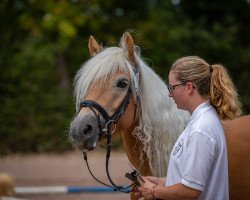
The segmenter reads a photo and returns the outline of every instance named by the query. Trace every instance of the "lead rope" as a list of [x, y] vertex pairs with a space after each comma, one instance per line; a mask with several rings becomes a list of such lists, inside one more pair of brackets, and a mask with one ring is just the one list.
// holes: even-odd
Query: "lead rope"
[[[110, 183], [112, 184], [112, 186], [99, 180], [99, 179], [95, 177], [90, 168], [88, 163], [87, 152], [88, 151], [83, 151], [83, 157], [86, 163], [88, 170], [93, 178], [98, 182], [108, 187], [114, 189], [112, 190], [117, 191], [125, 193], [129, 193], [135, 188], [137, 184], [136, 183], [132, 183], [131, 185], [125, 187], [123, 186], [117, 186], [113, 181], [110, 175], [109, 170], [109, 160], [111, 152], [111, 142], [112, 136], [110, 132], [110, 123], [107, 128], [108, 129], [106, 133], [107, 135], [107, 144], [106, 161], [106, 173]], [[132, 186], [132, 189], [130, 190], [127, 189], [131, 188]], [[96, 114], [95, 111], [94, 113]]]
[[90, 168], [88, 162], [87, 156], [87, 152], [85, 151], [83, 151], [83, 157], [86, 162], [87, 167], [92, 177], [98, 182], [106, 186], [115, 189], [113, 187], [101, 181], [95, 177]]
[[[93, 178], [98, 182], [110, 188], [111, 188], [115, 189], [114, 188], [106, 183], [103, 182], [96, 178], [92, 172], [89, 166], [88, 161], [87, 155], [87, 151], [83, 151], [83, 157], [86, 163], [88, 170]], [[98, 120], [98, 126], [101, 132], [100, 121], [100, 117], [95, 111], [92, 107], [89, 107], [92, 111]]]
[[111, 152], [111, 139], [112, 137], [109, 130], [107, 137], [107, 146], [106, 161], [106, 170], [107, 176], [110, 182], [113, 186], [116, 192], [117, 191], [128, 193], [132, 192], [130, 191], [132, 190], [128, 191], [126, 190], [129, 188], [130, 188], [136, 184], [134, 183], [126, 187], [122, 186], [117, 186], [113, 181], [110, 175], [109, 170], [109, 160]]
[[[111, 135], [107, 137], [108, 138], [110, 138], [110, 139], [107, 140], [108, 143], [108, 141], [109, 140], [109, 145], [107, 145], [106, 164], [106, 170], [107, 176], [110, 182], [113, 186], [109, 185], [108, 184], [101, 181], [95, 177], [90, 168], [88, 163], [87, 152], [85, 151], [83, 151], [83, 157], [86, 163], [88, 170], [93, 178], [98, 182], [108, 187], [114, 189], [112, 190], [117, 191], [125, 193], [129, 193], [135, 188], [137, 184], [136, 183], [132, 183], [132, 184], [126, 187], [122, 186], [117, 186], [112, 180], [110, 175], [108, 165], [109, 167], [109, 160], [111, 151], [111, 137], [110, 136], [112, 135], [108, 134]], [[132, 186], [132, 189], [130, 190], [127, 189], [131, 188]]]

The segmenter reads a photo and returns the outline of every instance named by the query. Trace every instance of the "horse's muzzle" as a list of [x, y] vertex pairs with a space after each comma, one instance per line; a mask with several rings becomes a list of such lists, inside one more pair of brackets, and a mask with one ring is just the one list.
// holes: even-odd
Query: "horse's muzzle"
[[91, 113], [84, 115], [83, 117], [77, 116], [76, 117], [72, 122], [70, 126], [69, 137], [75, 147], [81, 150], [90, 150], [94, 149], [99, 138], [100, 132], [99, 127], [98, 129], [98, 124], [95, 119], [95, 116], [91, 115]]

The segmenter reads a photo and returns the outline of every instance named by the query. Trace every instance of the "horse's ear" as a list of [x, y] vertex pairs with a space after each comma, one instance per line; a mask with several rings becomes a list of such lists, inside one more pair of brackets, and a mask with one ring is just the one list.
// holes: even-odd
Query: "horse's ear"
[[88, 48], [91, 56], [95, 56], [95, 55], [103, 50], [103, 49], [102, 45], [98, 44], [98, 43], [93, 36], [91, 36], [89, 37]]
[[134, 42], [132, 36], [127, 32], [123, 34], [121, 42], [122, 49], [126, 52], [128, 58], [134, 66], [138, 66], [136, 64], [136, 59], [134, 49]]

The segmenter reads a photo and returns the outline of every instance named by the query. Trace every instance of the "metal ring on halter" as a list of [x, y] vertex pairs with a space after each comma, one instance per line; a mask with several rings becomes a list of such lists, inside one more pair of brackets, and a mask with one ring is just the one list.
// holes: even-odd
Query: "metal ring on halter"
[[111, 123], [115, 124], [114, 125], [114, 129], [111, 131], [110, 135], [111, 133], [111, 135], [115, 132], [116, 128], [116, 124], [114, 123], [113, 122], [115, 121], [112, 119], [110, 120], [106, 123], [105, 128], [102, 129], [103, 132], [106, 133], [107, 136], [109, 134], [108, 131], [108, 126], [112, 124]]

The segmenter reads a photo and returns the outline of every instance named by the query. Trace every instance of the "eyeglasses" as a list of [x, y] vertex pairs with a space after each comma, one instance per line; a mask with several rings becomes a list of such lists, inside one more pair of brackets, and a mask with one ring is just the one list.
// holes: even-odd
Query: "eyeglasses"
[[168, 90], [170, 94], [173, 94], [174, 89], [177, 87], [182, 85], [186, 85], [186, 82], [185, 84], [183, 83], [179, 83], [181, 84], [171, 85], [167, 85]]

